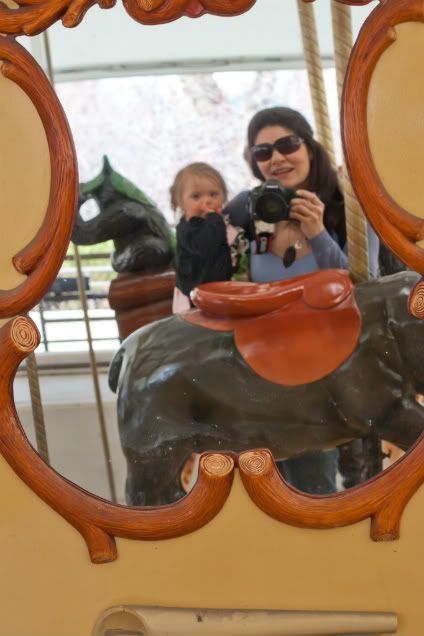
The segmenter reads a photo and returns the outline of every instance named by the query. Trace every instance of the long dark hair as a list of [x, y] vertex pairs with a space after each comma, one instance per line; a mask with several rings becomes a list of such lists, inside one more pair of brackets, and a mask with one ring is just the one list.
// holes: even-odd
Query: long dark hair
[[325, 205], [324, 218], [324, 226], [330, 234], [336, 234], [339, 245], [343, 247], [346, 241], [346, 228], [343, 196], [339, 185], [337, 173], [332, 166], [328, 153], [320, 143], [314, 139], [312, 127], [300, 112], [287, 107], [272, 107], [260, 111], [255, 114], [248, 125], [247, 136], [248, 145], [246, 156], [254, 175], [261, 180], [265, 180], [256, 162], [251, 155], [250, 149], [255, 143], [257, 136], [262, 129], [273, 126], [281, 126], [289, 129], [303, 139], [310, 153], [310, 170], [308, 178], [308, 189], [316, 193]]

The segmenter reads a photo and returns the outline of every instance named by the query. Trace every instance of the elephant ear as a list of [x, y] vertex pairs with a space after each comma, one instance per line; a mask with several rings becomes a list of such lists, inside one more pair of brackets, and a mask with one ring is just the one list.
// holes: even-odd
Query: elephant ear
[[80, 184], [80, 192], [83, 196], [91, 195], [100, 189], [105, 183], [109, 182], [113, 190], [117, 193], [129, 200], [137, 202], [147, 207], [157, 208], [155, 202], [131, 181], [118, 172], [113, 168], [107, 155], [104, 155], [102, 169], [98, 175], [89, 181]]
[[157, 205], [151, 198], [128, 179], [119, 173], [111, 169], [110, 177], [113, 188], [120, 194], [127, 197], [129, 199], [140, 203], [144, 206], [157, 209]]
[[[78, 211], [75, 218], [72, 240], [76, 245], [91, 245], [109, 240], [120, 241], [115, 244], [115, 251], [112, 257], [112, 265], [116, 272], [138, 272], [168, 267], [175, 255], [175, 233], [155, 203], [141, 190], [136, 185], [113, 168], [107, 156], [104, 156], [102, 170], [93, 180], [80, 184], [80, 193]], [[81, 214], [81, 206], [93, 199], [97, 204], [97, 214], [88, 218]]]

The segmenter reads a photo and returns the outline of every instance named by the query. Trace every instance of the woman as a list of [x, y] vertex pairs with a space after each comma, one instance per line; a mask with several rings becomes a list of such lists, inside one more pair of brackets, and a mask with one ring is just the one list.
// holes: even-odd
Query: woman
[[[250, 121], [247, 132], [248, 142], [246, 157], [255, 176], [261, 181], [278, 180], [283, 187], [294, 190], [289, 209], [289, 219], [277, 222], [274, 226], [266, 225], [252, 216], [250, 191], [242, 192], [230, 202], [225, 210], [233, 224], [245, 228], [250, 241], [250, 279], [255, 282], [267, 282], [284, 279], [328, 268], [348, 268], [344, 203], [337, 175], [323, 146], [314, 139], [311, 126], [299, 112], [286, 107], [275, 107], [259, 111]], [[279, 462], [279, 468], [287, 481], [299, 489], [312, 494], [327, 494], [336, 490], [336, 479], [338, 452], [334, 450], [325, 452], [313, 453]], [[376, 277], [378, 269], [378, 238], [370, 227], [368, 231], [369, 263], [370, 276]], [[359, 466], [358, 473], [364, 467]]]
[[[280, 221], [270, 230], [271, 236], [266, 249], [258, 253], [257, 236], [264, 233], [260, 223], [254, 221], [250, 212], [250, 192], [244, 191], [230, 202], [225, 211], [229, 213], [231, 222], [246, 229], [251, 243], [251, 255], [250, 276], [254, 282], [267, 282], [289, 278], [302, 274], [329, 268], [348, 268], [344, 203], [336, 172], [331, 165], [328, 154], [320, 143], [314, 139], [311, 126], [299, 112], [285, 107], [275, 107], [259, 111], [250, 121], [247, 134], [248, 140], [247, 159], [255, 176], [262, 181], [277, 179], [283, 187], [296, 190], [296, 196], [292, 199], [288, 221]], [[372, 229], [368, 228], [369, 265], [370, 275], [376, 277], [378, 269], [378, 239]]]

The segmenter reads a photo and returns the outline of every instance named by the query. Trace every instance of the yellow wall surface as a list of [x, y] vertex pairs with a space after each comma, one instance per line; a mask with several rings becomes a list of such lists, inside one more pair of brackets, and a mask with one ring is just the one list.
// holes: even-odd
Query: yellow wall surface
[[398, 613], [400, 621], [399, 635], [422, 636], [422, 599], [424, 592], [424, 577], [421, 571], [424, 554], [422, 531], [424, 519], [424, 488], [420, 490], [407, 507], [402, 520], [401, 539], [395, 542], [374, 543], [369, 538], [369, 522], [365, 521], [349, 527], [325, 531], [296, 529], [273, 520], [253, 505], [237, 476], [231, 495], [221, 512], [211, 523], [194, 533], [177, 539], [155, 542], [145, 542], [117, 539], [118, 559], [113, 564], [91, 565], [85, 544], [78, 532], [35, 496], [15, 475], [4, 461], [0, 459], [0, 482], [4, 485], [0, 492], [2, 569], [0, 595], [2, 600], [1, 633], [10, 636], [89, 636], [99, 614], [110, 606], [124, 604], [194, 607], [251, 608], [313, 610], [392, 611]]
[[11, 261], [12, 257], [32, 239], [41, 225], [47, 209], [50, 186], [50, 161], [46, 137], [42, 123], [35, 108], [23, 90], [0, 73], [0, 141], [1, 145], [0, 160], [0, 215], [1, 221], [0, 244], [0, 289], [11, 289], [23, 281], [25, 277], [15, 271]]
[[397, 203], [416, 216], [424, 217], [424, 181], [423, 177], [424, 159], [424, 90], [423, 71], [424, 47], [424, 23], [404, 23], [396, 27], [396, 40], [381, 57], [374, 72], [370, 88], [368, 103], [368, 122], [372, 155], [378, 173], [386, 189]]

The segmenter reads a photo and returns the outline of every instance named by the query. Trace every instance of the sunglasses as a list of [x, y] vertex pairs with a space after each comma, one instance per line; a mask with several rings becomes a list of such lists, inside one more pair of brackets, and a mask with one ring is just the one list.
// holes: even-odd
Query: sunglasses
[[304, 140], [295, 134], [291, 135], [285, 136], [278, 139], [272, 144], [266, 143], [256, 145], [251, 148], [252, 157], [257, 161], [262, 162], [270, 160], [275, 148], [281, 155], [288, 155], [297, 152]]

